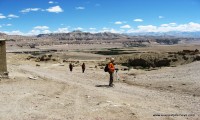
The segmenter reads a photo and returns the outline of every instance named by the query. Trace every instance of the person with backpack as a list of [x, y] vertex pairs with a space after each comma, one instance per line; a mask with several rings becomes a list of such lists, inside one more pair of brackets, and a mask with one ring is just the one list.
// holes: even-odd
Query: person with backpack
[[110, 74], [110, 78], [109, 85], [111, 87], [113, 87], [114, 83], [113, 85], [113, 80], [115, 68], [114, 63], [114, 58], [111, 58], [109, 63], [108, 64], [108, 73]]
[[82, 65], [82, 73], [84, 73], [86, 67], [84, 62]]
[[69, 68], [72, 73], [73, 67], [72, 62], [71, 64], [70, 62], [69, 67]]

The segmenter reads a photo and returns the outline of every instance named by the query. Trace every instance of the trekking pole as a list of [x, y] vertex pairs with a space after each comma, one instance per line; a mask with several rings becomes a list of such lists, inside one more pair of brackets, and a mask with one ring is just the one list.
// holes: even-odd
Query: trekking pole
[[116, 68], [115, 71], [116, 69], [116, 79], [119, 80], [121, 79], [119, 79], [118, 70], [120, 69]]

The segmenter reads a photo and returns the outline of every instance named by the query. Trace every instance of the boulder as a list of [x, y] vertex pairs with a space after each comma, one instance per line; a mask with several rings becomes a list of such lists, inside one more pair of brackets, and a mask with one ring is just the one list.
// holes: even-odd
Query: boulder
[[188, 60], [189, 58], [188, 57], [184, 55], [183, 58], [184, 60]]
[[200, 54], [198, 54], [195, 59], [195, 60], [200, 61]]
[[195, 53], [199, 53], [199, 50], [197, 49], [195, 49]]
[[68, 60], [64, 59], [63, 62], [68, 62]]
[[40, 61], [47, 61], [51, 60], [51, 56], [47, 55], [41, 55], [43, 56], [39, 57]]
[[25, 59], [29, 60], [37, 57], [34, 56], [32, 55], [29, 56]]
[[36, 58], [35, 61], [37, 62], [44, 61], [48, 61], [52, 59], [52, 57], [51, 59], [52, 55], [41, 55], [43, 56], [33, 57], [29, 57], [26, 59]]
[[172, 61], [175, 62], [179, 60], [177, 58], [173, 58]]

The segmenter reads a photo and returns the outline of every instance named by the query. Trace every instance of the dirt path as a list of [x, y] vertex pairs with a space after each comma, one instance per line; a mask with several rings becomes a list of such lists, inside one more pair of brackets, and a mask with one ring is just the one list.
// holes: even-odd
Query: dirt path
[[[19, 120], [24, 119], [33, 119], [72, 120], [137, 120], [141, 119], [152, 120], [175, 120], [194, 119], [198, 120], [200, 111], [200, 98], [187, 94], [182, 94], [178, 92], [171, 92], [167, 90], [151, 89], [141, 86], [137, 86], [129, 85], [120, 81], [115, 81], [115, 88], [110, 88], [106, 87], [108, 83], [108, 74], [99, 69], [91, 68], [86, 69], [86, 73], [82, 74], [80, 68], [76, 67], [72, 73], [66, 70], [67, 63], [64, 67], [58, 64], [42, 63], [40, 67], [36, 67], [34, 63], [23, 62], [25, 64], [13, 64], [9, 66], [11, 72], [10, 75], [11, 80], [1, 81], [0, 88], [0, 95], [2, 96], [0, 104], [1, 108], [0, 115], [0, 119], [15, 119]], [[158, 79], [160, 76], [155, 75], [152, 71], [146, 74], [152, 77], [151, 79]], [[200, 63], [196, 63], [191, 67], [200, 66]], [[28, 79], [28, 77], [33, 77], [37, 78], [36, 80]], [[137, 80], [142, 77], [142, 74], [137, 76]], [[182, 66], [183, 69], [187, 68], [191, 68], [187, 66]], [[165, 73], [166, 71], [159, 70], [160, 73]], [[103, 85], [104, 87], [96, 87], [96, 85]], [[153, 116], [155, 115], [167, 115], [169, 116]], [[169, 72], [165, 74], [171, 75], [171, 73]], [[173, 117], [169, 115], [178, 115]], [[126, 79], [134, 79], [129, 77]], [[177, 75], [180, 76], [181, 72]], [[185, 116], [187, 115], [193, 115], [191, 116]]]

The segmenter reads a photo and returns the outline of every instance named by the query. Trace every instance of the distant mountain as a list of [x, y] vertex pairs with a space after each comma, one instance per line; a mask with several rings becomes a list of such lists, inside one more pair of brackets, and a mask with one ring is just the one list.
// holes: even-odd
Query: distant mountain
[[112, 40], [117, 39], [128, 38], [128, 35], [119, 34], [107, 32], [99, 33], [93, 33], [78, 31], [72, 31], [74, 32], [64, 33], [55, 33], [45, 34], [41, 34], [37, 35], [37, 38], [51, 38], [61, 40]]
[[0, 33], [0, 36], [4, 36], [8, 34], [2, 33]]
[[126, 35], [137, 36], [161, 36], [176, 37], [183, 37], [196, 38], [200, 38], [200, 31], [196, 32], [181, 32], [174, 31], [170, 32], [149, 32], [135, 33], [130, 33]]

